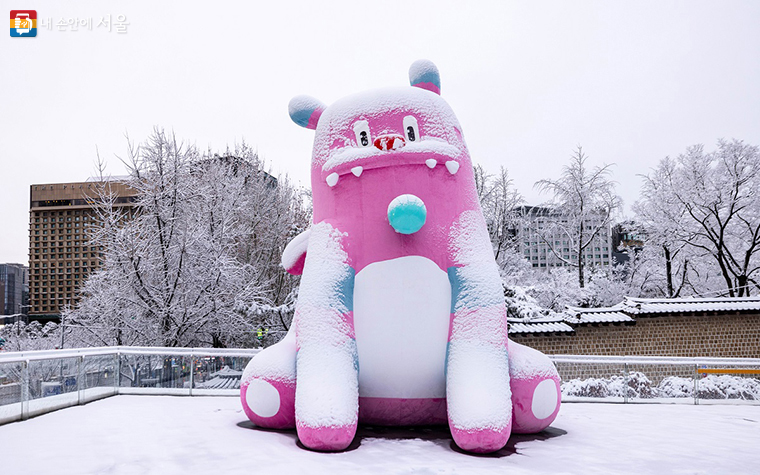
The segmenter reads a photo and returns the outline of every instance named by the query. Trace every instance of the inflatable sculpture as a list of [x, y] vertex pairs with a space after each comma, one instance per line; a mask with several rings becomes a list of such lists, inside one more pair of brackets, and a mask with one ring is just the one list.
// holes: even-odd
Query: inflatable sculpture
[[241, 385], [242, 408], [253, 423], [266, 428], [296, 428], [301, 444], [316, 450], [343, 450], [352, 442], [358, 423], [385, 425], [448, 424], [456, 445], [470, 452], [493, 452], [505, 446], [511, 432], [540, 432], [553, 421], [559, 410], [559, 378], [551, 360], [537, 351], [508, 341], [506, 311], [501, 281], [477, 195], [471, 161], [458, 120], [440, 94], [440, 78], [435, 64], [421, 59], [410, 68], [411, 87], [380, 89], [347, 97], [327, 107], [312, 97], [298, 96], [289, 103], [290, 117], [300, 126], [316, 130], [312, 160], [313, 226], [286, 246], [282, 264], [290, 273], [303, 274], [293, 323], [285, 339], [253, 357], [244, 373]]

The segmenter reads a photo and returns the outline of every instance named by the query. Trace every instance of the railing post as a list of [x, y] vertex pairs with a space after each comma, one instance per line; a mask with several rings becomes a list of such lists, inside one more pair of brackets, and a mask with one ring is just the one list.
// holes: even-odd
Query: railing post
[[193, 395], [194, 379], [194, 356], [192, 352], [191, 351], [190, 358], [190, 380], [189, 395], [191, 396]]
[[694, 368], [694, 404], [697, 405], [699, 404], [698, 389], [698, 385], [699, 373], [698, 371], [699, 365], [695, 363]]
[[114, 384], [114, 390], [116, 395], [118, 395], [120, 391], [121, 366], [121, 359], [119, 350], [117, 350], [115, 354], [115, 362], [114, 369], [115, 367]]
[[84, 366], [83, 361], [84, 355], [77, 356], [77, 379], [76, 377], [77, 385], [77, 404], [80, 405], [82, 404], [83, 378]]
[[629, 378], [628, 362], [624, 363], [624, 403], [628, 404]]
[[21, 420], [25, 420], [28, 419], [28, 409], [30, 394], [30, 389], [29, 387], [30, 381], [28, 365], [30, 361], [26, 360], [21, 362], [22, 366], [21, 379]]

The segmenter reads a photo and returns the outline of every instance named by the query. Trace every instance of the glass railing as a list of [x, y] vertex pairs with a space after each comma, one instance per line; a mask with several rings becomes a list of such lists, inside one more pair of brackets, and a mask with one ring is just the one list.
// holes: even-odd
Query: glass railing
[[[0, 353], [0, 424], [24, 419], [55, 410], [115, 395], [132, 394], [197, 396], [201, 395], [238, 396], [242, 371], [259, 349], [168, 348], [143, 347], [104, 347], [80, 349]], [[591, 356], [555, 355], [550, 357], [558, 369], [562, 382], [562, 401], [567, 402], [682, 403], [691, 404], [760, 404], [760, 359]]]
[[260, 349], [234, 349], [130, 347], [104, 347], [64, 350], [0, 353], [0, 424], [24, 419], [55, 410], [119, 394], [238, 396], [243, 368]]
[[562, 381], [562, 400], [569, 402], [676, 403], [695, 404], [751, 404], [760, 405], [760, 359], [738, 358], [629, 357], [615, 356], [587, 356], [556, 355], [550, 356], [558, 370]]

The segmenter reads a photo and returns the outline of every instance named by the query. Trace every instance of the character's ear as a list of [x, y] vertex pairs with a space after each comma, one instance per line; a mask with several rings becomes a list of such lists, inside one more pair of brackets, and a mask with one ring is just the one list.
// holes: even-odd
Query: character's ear
[[441, 93], [440, 89], [441, 85], [440, 80], [440, 76], [437, 68], [432, 61], [422, 59], [414, 62], [409, 69], [409, 74], [410, 84], [413, 86], [428, 90], [440, 95]]
[[310, 96], [301, 95], [292, 98], [289, 104], [289, 114], [291, 118], [297, 125], [311, 129], [316, 129], [320, 117], [326, 107], [322, 102]]

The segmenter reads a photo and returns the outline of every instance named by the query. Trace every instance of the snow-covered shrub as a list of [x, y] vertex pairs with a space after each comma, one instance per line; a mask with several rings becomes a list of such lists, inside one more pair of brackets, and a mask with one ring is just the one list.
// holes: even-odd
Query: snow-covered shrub
[[[760, 399], [760, 381], [753, 379], [727, 375], [708, 375], [707, 377], [701, 378], [697, 382], [698, 398], [703, 399], [738, 399], [755, 400]], [[664, 379], [657, 388], [662, 397], [694, 397], [694, 379], [672, 376]]]
[[508, 317], [512, 319], [520, 319], [528, 321], [540, 318], [558, 316], [553, 310], [541, 306], [534, 297], [530, 294], [531, 288], [527, 288], [515, 285], [510, 286], [504, 285], [504, 294]]
[[23, 351], [49, 349], [53, 348], [60, 344], [60, 332], [59, 325], [53, 322], [49, 322], [44, 325], [37, 321], [33, 321], [27, 324], [23, 320], [13, 324], [4, 326], [0, 331], [0, 339], [3, 343], [1, 346], [4, 351]]
[[[675, 376], [664, 378], [655, 388], [647, 376], [640, 372], [630, 372], [626, 383], [625, 375], [615, 375], [609, 378], [600, 378], [576, 379], [562, 382], [561, 391], [563, 396], [604, 398], [608, 397], [615, 398], [625, 397], [627, 391], [628, 398], [690, 398], [694, 396], [694, 379]], [[698, 380], [698, 398], [703, 399], [727, 399], [760, 400], [760, 379], [728, 375], [709, 375]]]
[[663, 379], [658, 386], [657, 389], [661, 397], [670, 397], [674, 398], [689, 397], [693, 397], [693, 390], [694, 386], [693, 379], [674, 376], [671, 376]]
[[[639, 372], [630, 372], [627, 379], [627, 383], [628, 397], [635, 398], [653, 398], [657, 396], [656, 387], [653, 387], [651, 380], [643, 373]], [[615, 378], [625, 381], [625, 377], [619, 376]]]
[[754, 400], [760, 400], [760, 380], [752, 378], [748, 378], [728, 375], [710, 375], [699, 380], [698, 385], [699, 397], [705, 399], [731, 399]]
[[576, 379], [562, 382], [561, 391], [563, 396], [604, 398], [608, 397], [617, 398], [621, 398], [625, 397], [634, 398], [650, 398], [657, 397], [657, 392], [648, 377], [640, 372], [630, 372], [627, 377], [624, 375], [614, 375], [609, 378], [590, 378], [582, 380]]
[[597, 378], [590, 378], [582, 380], [578, 379], [562, 382], [561, 387], [562, 396], [587, 397], [602, 398], [611, 397], [608, 381]]

